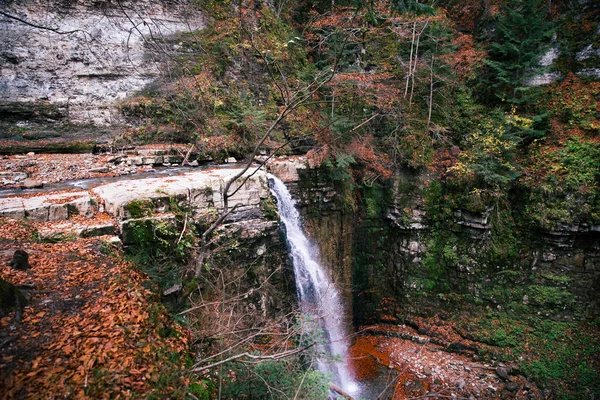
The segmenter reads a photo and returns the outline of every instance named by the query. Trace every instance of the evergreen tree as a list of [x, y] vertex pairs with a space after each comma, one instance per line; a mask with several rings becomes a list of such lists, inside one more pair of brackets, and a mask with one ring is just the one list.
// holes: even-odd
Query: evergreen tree
[[435, 9], [431, 5], [425, 4], [416, 0], [392, 0], [392, 8], [401, 13], [413, 13], [419, 15], [432, 15], [435, 13]]
[[515, 106], [526, 106], [532, 104], [534, 100], [530, 93], [532, 88], [524, 86], [527, 78], [539, 72], [539, 61], [553, 32], [551, 25], [545, 18], [542, 4], [543, 0], [507, 0], [504, 4], [498, 17], [493, 42], [488, 46], [489, 58], [486, 62], [487, 70], [483, 79], [486, 94], [495, 96], [501, 100]]

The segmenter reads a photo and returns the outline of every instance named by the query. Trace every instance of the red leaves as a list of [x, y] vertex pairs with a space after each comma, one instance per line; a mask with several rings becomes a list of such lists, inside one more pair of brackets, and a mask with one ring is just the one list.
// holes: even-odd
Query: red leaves
[[442, 182], [446, 182], [449, 179], [451, 179], [455, 176], [451, 168], [458, 162], [458, 158], [460, 154], [460, 150], [457, 146], [453, 146], [450, 148], [445, 148], [437, 150], [434, 156], [434, 160], [430, 168], [437, 176]]
[[358, 160], [363, 163], [367, 170], [367, 174], [374, 175], [378, 178], [380, 176], [387, 179], [391, 176], [392, 172], [390, 168], [391, 163], [389, 157], [383, 152], [376, 153], [373, 148], [372, 144], [373, 140], [372, 136], [366, 136], [362, 137], [355, 137], [348, 147], [349, 153], [353, 155]]
[[375, 106], [380, 110], [386, 112], [391, 112], [400, 106], [402, 99], [401, 81], [392, 74], [387, 71], [382, 73], [341, 73], [335, 76], [329, 86], [334, 90], [337, 96], [353, 96], [357, 95], [364, 101], [371, 106]]
[[476, 47], [474, 37], [468, 34], [458, 33], [456, 37], [452, 41], [453, 45], [457, 46], [457, 51], [448, 53], [447, 55], [442, 55], [442, 59], [449, 64], [460, 78], [465, 79], [472, 78], [476, 71], [477, 67], [481, 65], [486, 55], [486, 52]]

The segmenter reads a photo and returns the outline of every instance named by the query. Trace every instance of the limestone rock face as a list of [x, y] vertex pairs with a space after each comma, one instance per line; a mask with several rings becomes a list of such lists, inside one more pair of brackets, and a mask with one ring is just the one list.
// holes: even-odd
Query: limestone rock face
[[[222, 192], [228, 180], [242, 169], [233, 168], [217, 169], [191, 172], [176, 176], [151, 178], [136, 180], [121, 181], [100, 186], [93, 189], [92, 193], [96, 195], [104, 205], [106, 212], [120, 218], [129, 218], [131, 214], [130, 204], [134, 202], [150, 202], [151, 212], [158, 213], [166, 211], [172, 198], [183, 201], [188, 202], [191, 207], [201, 212], [210, 207], [214, 207], [220, 210], [224, 208]], [[264, 171], [260, 170], [247, 179], [234, 194], [229, 197], [228, 201], [230, 208], [239, 203], [237, 210], [239, 212], [258, 207], [262, 198], [268, 197], [268, 191], [266, 183], [266, 175]], [[230, 193], [236, 190], [238, 184], [234, 184], [230, 189]], [[250, 175], [253, 169], [245, 175]]]
[[0, 217], [4, 217], [22, 219], [26, 218], [38, 222], [58, 221], [68, 219], [70, 215], [78, 214], [90, 217], [94, 212], [91, 199], [88, 193], [83, 191], [79, 192], [71, 192], [23, 198], [19, 197], [0, 198]]
[[14, 18], [0, 16], [0, 28], [3, 38], [0, 42], [0, 112], [17, 120], [36, 118], [47, 122], [61, 120], [79, 124], [110, 125], [119, 122], [118, 103], [151, 83], [159, 74], [164, 65], [179, 51], [176, 43], [170, 43], [168, 38], [176, 33], [203, 28], [204, 20], [200, 14], [191, 15], [187, 3], [166, 0], [107, 2], [80, 0], [65, 2], [47, 2], [39, 0], [1, 2], [0, 9]]
[[[422, 282], [428, 277], [430, 260], [437, 244], [452, 260], [445, 266], [447, 283], [454, 291], [488, 299], [486, 294], [496, 283], [490, 276], [494, 277], [496, 265], [488, 263], [487, 256], [495, 238], [493, 219], [500, 216], [499, 211], [491, 205], [480, 209], [451, 209], [442, 233], [457, 240], [453, 242], [445, 237], [439, 240], [435, 235], [440, 232], [427, 206], [428, 184], [433, 178], [428, 171], [398, 170], [389, 182], [386, 194], [387, 208], [376, 215], [369, 215], [366, 209], [360, 215], [362, 204], [358, 203], [356, 209], [349, 211], [344, 202], [343, 193], [332, 181], [326, 170], [311, 167], [305, 164], [297, 168], [300, 159], [294, 158], [278, 158], [269, 162], [268, 167], [273, 174], [286, 181], [296, 201], [303, 220], [304, 229], [319, 248], [322, 264], [339, 287], [349, 303], [353, 302], [353, 318], [358, 324], [376, 322], [388, 317], [385, 299], [408, 299], [401, 304], [409, 312], [416, 311], [422, 304], [411, 303], [410, 296], [425, 290]], [[596, 300], [600, 274], [600, 245], [597, 225], [581, 223], [577, 225], [559, 226], [552, 232], [531, 228], [529, 235], [515, 244], [518, 252], [513, 262], [519, 269], [519, 274], [526, 274], [536, 280], [534, 284], [519, 283], [523, 292], [518, 300], [536, 307], [543, 307], [534, 294], [542, 286], [553, 293], [559, 293], [585, 307], [592, 309], [600, 306]], [[568, 309], [556, 310], [565, 318], [570, 318]], [[498, 307], [505, 307], [505, 303], [499, 302]], [[355, 291], [350, 296], [348, 287]]]
[[268, 166], [272, 174], [276, 176], [285, 183], [298, 182], [300, 179], [298, 171], [306, 169], [308, 167], [308, 163], [305, 157], [280, 157], [268, 163]]
[[[155, 245], [159, 236], [166, 231], [180, 233], [193, 224], [207, 228], [224, 209], [223, 194], [226, 184], [242, 170], [235, 167], [222, 167], [185, 172], [178, 175], [157, 175], [149, 178], [123, 179], [87, 190], [43, 193], [24, 190], [17, 196], [0, 198], [0, 218], [26, 219], [47, 224], [39, 224], [39, 235], [42, 240], [57, 240], [69, 236], [81, 237], [119, 234], [119, 243], [126, 246]], [[295, 304], [293, 274], [279, 231], [279, 224], [272, 212], [268, 213], [269, 195], [266, 172], [253, 167], [230, 187], [229, 206], [236, 209], [216, 229], [212, 238], [215, 248], [212, 258], [216, 265], [234, 276], [241, 293], [248, 293], [240, 303], [253, 324], [256, 320], [253, 316], [257, 311], [264, 316], [279, 313], [288, 314]], [[177, 286], [161, 288], [167, 293]]]

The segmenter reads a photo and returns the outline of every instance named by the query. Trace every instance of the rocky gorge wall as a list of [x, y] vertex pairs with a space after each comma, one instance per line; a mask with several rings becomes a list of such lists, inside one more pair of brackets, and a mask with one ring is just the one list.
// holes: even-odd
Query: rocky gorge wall
[[0, 118], [18, 122], [24, 127], [33, 122], [42, 123], [67, 122], [82, 125], [117, 125], [124, 122], [118, 107], [120, 102], [154, 82], [162, 72], [169, 69], [180, 49], [172, 38], [175, 33], [195, 31], [204, 27], [204, 18], [185, 2], [165, 0], [157, 1], [136, 0], [128, 1], [101, 1], [79, 0], [54, 2], [30, 1], [4, 1], [0, 7], [0, 31], [3, 39], [0, 43]]
[[426, 306], [421, 295], [437, 294], [438, 298], [447, 301], [459, 296], [463, 301], [486, 305], [498, 310], [528, 307], [543, 316], [568, 320], [576, 314], [596, 313], [599, 305], [596, 294], [600, 289], [600, 237], [597, 226], [565, 226], [556, 231], [516, 228], [510, 235], [497, 229], [500, 211], [494, 209], [478, 212], [458, 209], [446, 210], [444, 220], [438, 219], [432, 201], [431, 176], [409, 170], [397, 172], [384, 196], [387, 206], [376, 216], [370, 215], [365, 206], [369, 201], [367, 191], [357, 196], [362, 196], [352, 210], [343, 200], [344, 195], [325, 169], [311, 169], [304, 158], [272, 162], [271, 171], [284, 177], [292, 188], [305, 218], [305, 227], [320, 246], [323, 261], [348, 299], [352, 298], [354, 320], [357, 325], [382, 321], [402, 320], [408, 314], [422, 312]]

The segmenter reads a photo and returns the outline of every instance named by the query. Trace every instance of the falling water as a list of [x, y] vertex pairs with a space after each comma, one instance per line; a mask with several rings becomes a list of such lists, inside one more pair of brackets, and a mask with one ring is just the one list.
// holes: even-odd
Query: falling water
[[319, 369], [324, 372], [332, 372], [334, 376], [334, 383], [350, 394], [357, 392], [357, 386], [348, 373], [346, 365], [348, 346], [343, 322], [344, 312], [339, 292], [318, 262], [318, 250], [311, 244], [301, 228], [299, 214], [295, 207], [295, 202], [283, 182], [269, 174], [271, 190], [278, 201], [278, 208], [281, 219], [285, 225], [287, 239], [293, 262], [296, 284], [296, 288], [302, 312], [309, 314], [319, 320], [328, 340], [327, 351], [340, 357], [342, 361], [334, 363], [329, 363], [319, 360]]

